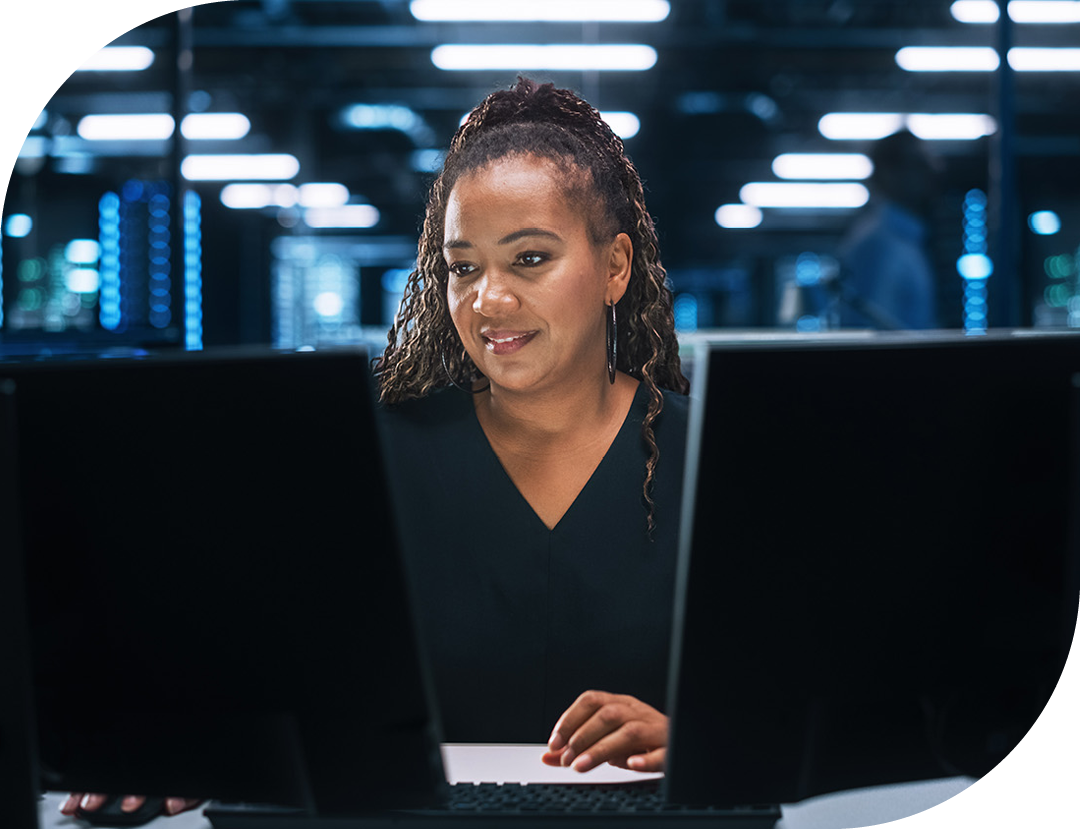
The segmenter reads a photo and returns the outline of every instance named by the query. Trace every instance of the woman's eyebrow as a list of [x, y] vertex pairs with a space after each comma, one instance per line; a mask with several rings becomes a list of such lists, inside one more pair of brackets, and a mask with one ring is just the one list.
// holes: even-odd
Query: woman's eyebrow
[[[559, 235], [551, 231], [540, 228], [523, 228], [509, 234], [498, 240], [497, 244], [504, 245], [512, 243], [524, 238], [536, 236], [550, 238], [559, 241], [563, 241]], [[452, 239], [444, 241], [443, 250], [468, 249], [474, 247], [471, 242], [461, 239]]]
[[509, 244], [526, 237], [537, 236], [546, 237], [561, 241], [561, 237], [557, 234], [553, 232], [539, 228], [525, 228], [509, 234], [498, 241], [499, 245]]

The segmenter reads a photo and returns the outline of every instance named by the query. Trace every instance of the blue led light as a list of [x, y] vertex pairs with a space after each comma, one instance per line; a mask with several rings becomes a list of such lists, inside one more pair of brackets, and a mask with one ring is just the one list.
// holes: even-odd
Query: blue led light
[[116, 193], [106, 192], [99, 201], [99, 241], [100, 249], [99, 272], [100, 276], [99, 303], [99, 321], [103, 328], [112, 331], [117, 330], [121, 325], [122, 320], [121, 303], [121, 279], [120, 272], [121, 250], [120, 215], [120, 198]]
[[695, 331], [698, 327], [698, 314], [699, 310], [697, 297], [692, 294], [684, 293], [678, 295], [674, 301], [674, 319], [676, 329], [680, 331]]
[[170, 200], [164, 193], [164, 186], [159, 182], [154, 182], [149, 185], [150, 195], [148, 199], [148, 242], [150, 251], [149, 260], [149, 322], [155, 328], [165, 328], [171, 323], [170, 268], [170, 247], [169, 214]]
[[4, 316], [3, 295], [3, 237], [0, 235], [0, 329], [3, 325]]
[[821, 266], [819, 257], [815, 253], [805, 252], [798, 256], [796, 263], [795, 276], [797, 285], [807, 287], [816, 285], [819, 283], [821, 275]]
[[1047, 210], [1033, 212], [1028, 218], [1028, 223], [1031, 230], [1038, 235], [1053, 235], [1058, 233], [1061, 229], [1061, 221], [1059, 216], [1055, 212]]
[[185, 346], [186, 350], [199, 350], [203, 349], [202, 336], [201, 254], [201, 200], [197, 193], [189, 191], [184, 194], [183, 206], [184, 228], [184, 314]]
[[965, 332], [969, 334], [982, 334], [986, 332], [987, 322], [987, 279], [993, 274], [994, 264], [987, 254], [986, 213], [987, 198], [983, 191], [974, 188], [966, 194], [963, 207], [963, 253], [958, 259], [956, 265], [958, 274], [964, 279], [963, 306], [963, 321]]
[[8, 216], [4, 226], [4, 234], [13, 238], [22, 238], [28, 235], [31, 231], [33, 227], [33, 219], [27, 214], [16, 213]]

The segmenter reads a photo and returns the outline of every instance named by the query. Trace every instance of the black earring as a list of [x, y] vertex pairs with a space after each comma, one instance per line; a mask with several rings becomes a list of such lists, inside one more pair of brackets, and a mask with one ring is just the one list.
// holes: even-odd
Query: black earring
[[445, 372], [452, 385], [461, 390], [470, 394], [478, 394], [490, 388], [490, 382], [486, 385], [478, 389], [468, 388], [456, 381], [450, 371], [447, 364], [445, 353], [441, 353], [441, 361]]
[[617, 328], [615, 304], [609, 303], [610, 312], [607, 318], [607, 364], [609, 379], [611, 384], [615, 383], [617, 348]]

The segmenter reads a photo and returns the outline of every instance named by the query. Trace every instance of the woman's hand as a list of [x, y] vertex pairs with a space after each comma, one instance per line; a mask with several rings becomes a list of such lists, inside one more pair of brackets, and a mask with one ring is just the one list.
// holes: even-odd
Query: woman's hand
[[[61, 807], [60, 812], [67, 816], [75, 816], [77, 809], [81, 807], [84, 811], [90, 812], [99, 809], [108, 797], [102, 794], [72, 793]], [[202, 800], [177, 797], [170, 797], [165, 800], [164, 811], [169, 817], [194, 808], [200, 804]], [[129, 795], [124, 798], [120, 807], [122, 812], [133, 812], [140, 808], [145, 801], [145, 796]]]
[[668, 737], [668, 718], [653, 707], [631, 696], [613, 694], [601, 691], [586, 691], [559, 718], [548, 744], [549, 750], [541, 757], [544, 763], [555, 766], [569, 766], [579, 772], [587, 771], [605, 762], [618, 767], [645, 772], [663, 771]]

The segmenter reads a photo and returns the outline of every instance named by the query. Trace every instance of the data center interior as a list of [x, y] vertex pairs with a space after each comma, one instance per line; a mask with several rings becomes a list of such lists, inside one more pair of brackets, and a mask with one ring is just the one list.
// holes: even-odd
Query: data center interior
[[1080, 4], [1073, 2], [758, 0], [517, 4], [513, 16], [495, 4], [405, 0], [237, 0], [204, 4], [153, 20], [122, 35], [75, 72], [47, 102], [14, 161], [0, 223], [0, 353], [4, 358], [257, 344], [288, 348], [383, 342], [415, 254], [426, 192], [455, 128], [474, 104], [521, 74], [575, 89], [606, 115], [641, 173], [675, 300], [676, 327], [686, 341], [713, 331], [829, 332], [846, 325], [841, 312], [845, 240], [876, 200], [874, 150], [889, 134], [910, 131], [934, 166], [933, 194], [924, 213], [924, 253], [932, 275], [934, 315], [917, 326], [963, 330], [1080, 327], [1080, 112], [1075, 105], [1080, 81]]

